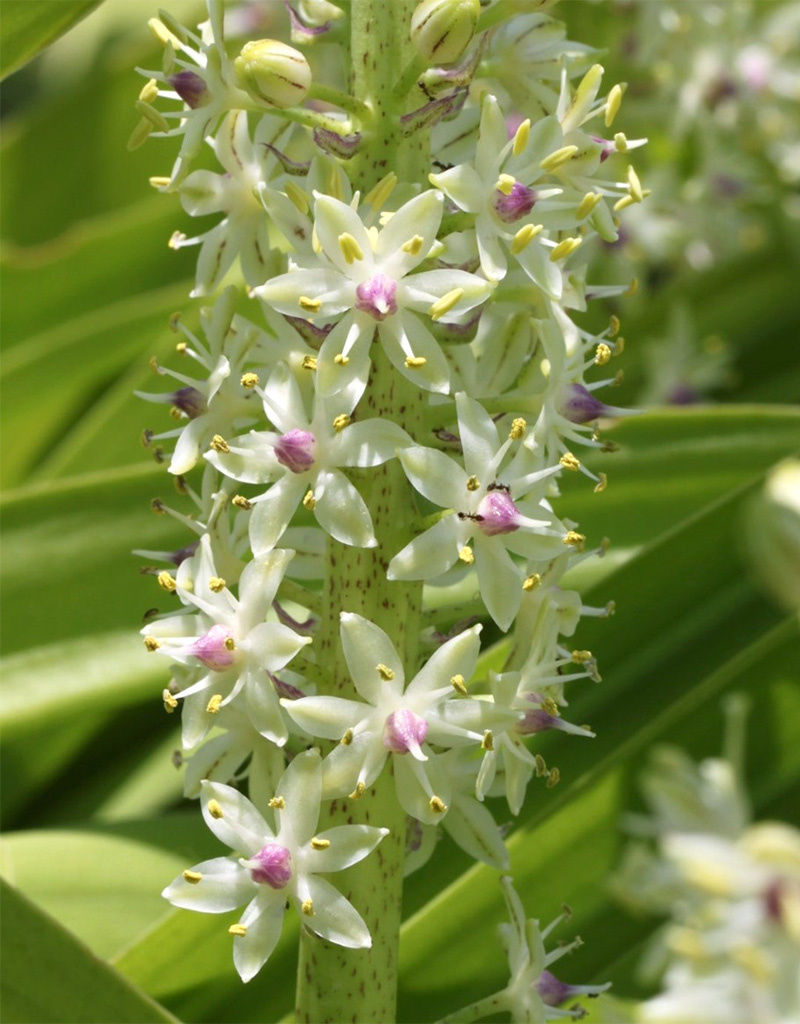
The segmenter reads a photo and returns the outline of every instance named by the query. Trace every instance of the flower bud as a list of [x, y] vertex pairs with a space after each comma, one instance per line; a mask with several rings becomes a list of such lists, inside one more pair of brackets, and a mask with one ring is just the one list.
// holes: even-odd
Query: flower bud
[[411, 22], [411, 39], [419, 54], [433, 64], [449, 64], [460, 58], [473, 38], [480, 12], [480, 0], [422, 0], [413, 11]]
[[327, 0], [299, 0], [297, 7], [300, 16], [305, 24], [314, 27], [319, 27], [344, 16], [343, 10]]
[[235, 71], [241, 86], [254, 98], [276, 107], [283, 108], [295, 105], [303, 100], [311, 85], [311, 71], [304, 55], [297, 50], [279, 41], [266, 39], [247, 42], [234, 62]]

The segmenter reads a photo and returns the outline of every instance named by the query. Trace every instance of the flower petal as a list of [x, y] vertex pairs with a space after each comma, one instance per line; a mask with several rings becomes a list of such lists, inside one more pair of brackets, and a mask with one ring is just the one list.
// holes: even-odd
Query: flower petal
[[314, 875], [302, 878], [302, 886], [298, 884], [298, 900], [302, 902], [310, 898], [313, 905], [313, 914], [309, 916], [303, 914], [301, 919], [304, 925], [327, 941], [349, 948], [369, 948], [372, 943], [368, 928], [359, 914], [352, 905], [335, 887], [325, 880]]
[[403, 580], [430, 579], [440, 575], [450, 568], [458, 558], [458, 521], [454, 515], [449, 515], [418, 536], [393, 557], [389, 564], [387, 575], [388, 580]]
[[389, 829], [364, 825], [345, 825], [334, 827], [318, 834], [316, 838], [331, 844], [323, 850], [309, 847], [305, 860], [307, 871], [317, 873], [330, 873], [345, 869], [360, 861], [373, 851], [385, 836], [389, 834]]
[[273, 838], [273, 833], [261, 815], [249, 800], [236, 790], [229, 786], [204, 780], [201, 784], [201, 804], [203, 816], [208, 826], [218, 839], [231, 849], [247, 857], [251, 857], [261, 849], [266, 841]]
[[248, 929], [244, 936], [234, 936], [233, 951], [234, 964], [243, 982], [247, 982], [255, 976], [274, 950], [280, 937], [285, 913], [285, 897], [278, 891], [268, 890], [263, 885], [258, 896], [248, 907], [239, 922]]
[[398, 457], [409, 480], [416, 490], [436, 505], [445, 509], [454, 508], [458, 509], [465, 505], [469, 494], [467, 487], [467, 473], [449, 456], [434, 449], [420, 446], [413, 446], [398, 452]]
[[469, 680], [474, 672], [480, 649], [480, 639], [481, 625], [475, 625], [454, 637], [439, 647], [406, 688], [406, 695], [417, 695], [427, 693], [435, 689], [448, 686], [452, 678], [457, 675], [463, 676], [464, 680]]
[[316, 501], [314, 513], [320, 525], [331, 536], [342, 543], [357, 547], [376, 547], [377, 543], [374, 533], [369, 509], [353, 484], [339, 471], [334, 469], [319, 472], [314, 490]]
[[288, 822], [293, 842], [299, 847], [309, 842], [317, 826], [319, 815], [322, 790], [322, 764], [319, 750], [312, 749], [296, 756], [286, 769], [276, 789], [276, 797], [282, 797], [286, 806], [275, 811], [280, 820], [280, 831], [281, 837]]
[[362, 616], [342, 611], [340, 618], [340, 635], [345, 658], [356, 689], [366, 701], [376, 707], [380, 705], [387, 689], [396, 694], [402, 693], [405, 678], [403, 665], [390, 639], [382, 629]]
[[202, 862], [191, 869], [191, 873], [203, 876], [197, 881], [190, 883], [182, 873], [162, 891], [162, 896], [177, 907], [209, 913], [225, 913], [240, 907], [252, 899], [257, 890], [257, 885], [251, 877], [249, 871], [236, 860], [229, 857], [222, 857]]
[[285, 700], [281, 702], [286, 713], [303, 731], [315, 737], [332, 740], [340, 740], [348, 728], [354, 728], [371, 709], [366, 705], [359, 702], [331, 696], [311, 696], [296, 700]]

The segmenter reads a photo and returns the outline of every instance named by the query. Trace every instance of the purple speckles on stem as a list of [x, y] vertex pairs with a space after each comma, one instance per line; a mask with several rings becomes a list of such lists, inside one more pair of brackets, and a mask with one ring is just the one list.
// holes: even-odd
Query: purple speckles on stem
[[537, 201], [537, 192], [520, 182], [515, 182], [511, 189], [510, 193], [506, 194], [498, 189], [495, 193], [495, 197], [493, 203], [494, 209], [500, 220], [506, 223], [513, 223], [530, 213]]
[[191, 654], [196, 657], [207, 667], [215, 671], [223, 671], [231, 666], [236, 658], [235, 647], [230, 630], [221, 625], [217, 624], [195, 642], [189, 649]]
[[494, 536], [514, 532], [519, 528], [520, 513], [506, 489], [498, 488], [488, 492], [478, 506], [476, 517], [480, 530], [487, 536]]
[[208, 101], [209, 95], [205, 80], [199, 75], [189, 70], [185, 70], [169, 76], [168, 81], [179, 96], [191, 109], [196, 109]]
[[278, 843], [272, 842], [265, 845], [251, 860], [251, 866], [254, 862], [257, 866], [251, 867], [250, 872], [252, 878], [255, 882], [269, 885], [272, 889], [279, 890], [284, 888], [292, 878], [292, 860], [290, 851]]
[[314, 465], [316, 441], [313, 433], [300, 429], [293, 429], [280, 437], [274, 447], [275, 454], [279, 462], [293, 473], [300, 474], [306, 472]]
[[394, 712], [387, 717], [384, 727], [383, 738], [383, 745], [389, 750], [395, 753], [403, 754], [411, 752], [417, 756], [421, 755], [420, 745], [426, 738], [428, 731], [428, 725], [426, 721], [412, 711], [404, 709]]
[[569, 385], [564, 392], [558, 410], [566, 419], [575, 424], [583, 424], [591, 422], [605, 413], [610, 408], [591, 394], [583, 385], [575, 383]]
[[381, 321], [397, 312], [396, 295], [397, 286], [395, 281], [380, 272], [373, 277], [356, 288], [356, 308], [371, 315], [375, 320]]

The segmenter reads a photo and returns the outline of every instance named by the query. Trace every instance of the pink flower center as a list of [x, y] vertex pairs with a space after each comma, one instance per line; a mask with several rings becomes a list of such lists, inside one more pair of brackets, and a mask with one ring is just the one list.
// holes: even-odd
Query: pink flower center
[[300, 474], [309, 470], [314, 465], [316, 441], [313, 433], [299, 429], [293, 429], [280, 437], [274, 447], [275, 454], [281, 464], [288, 468], [292, 473]]
[[383, 732], [383, 745], [389, 750], [395, 753], [404, 754], [411, 750], [418, 749], [427, 736], [429, 726], [425, 720], [411, 711], [406, 709], [391, 713], [386, 719]]
[[492, 536], [514, 532], [519, 528], [519, 512], [508, 491], [502, 488], [498, 488], [489, 491], [481, 501], [477, 509], [475, 517], [481, 531], [487, 536]]
[[535, 191], [520, 182], [515, 182], [509, 194], [496, 190], [493, 205], [496, 213], [500, 220], [506, 223], [513, 223], [530, 213], [537, 199], [537, 195]]
[[175, 91], [190, 108], [194, 109], [206, 103], [210, 97], [205, 80], [199, 75], [188, 69], [169, 76], [169, 81]]
[[196, 657], [207, 667], [216, 671], [223, 671], [231, 666], [237, 658], [231, 632], [228, 628], [218, 624], [214, 626], [191, 646], [190, 653]]
[[284, 888], [292, 878], [292, 860], [290, 851], [276, 842], [266, 844], [251, 860], [251, 864], [258, 863], [256, 867], [251, 867], [250, 872], [252, 878], [255, 882], [269, 885], [273, 889], [279, 890]]
[[397, 286], [396, 282], [379, 272], [369, 280], [359, 285], [356, 290], [356, 308], [371, 315], [374, 319], [381, 321], [397, 312], [396, 297]]

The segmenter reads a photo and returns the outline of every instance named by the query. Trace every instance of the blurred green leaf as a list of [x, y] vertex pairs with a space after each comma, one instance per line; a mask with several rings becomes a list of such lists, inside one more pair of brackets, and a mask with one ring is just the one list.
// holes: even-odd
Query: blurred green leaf
[[176, 1022], [176, 1018], [111, 968], [94, 957], [81, 943], [9, 885], [0, 882], [3, 910], [0, 924], [3, 971], [0, 986], [0, 1012], [4, 1021], [20, 1024], [132, 1024], [152, 1024], [163, 1021]]
[[103, 0], [4, 0], [2, 13], [3, 29], [0, 47], [0, 81], [17, 70], [67, 31], [100, 4]]

